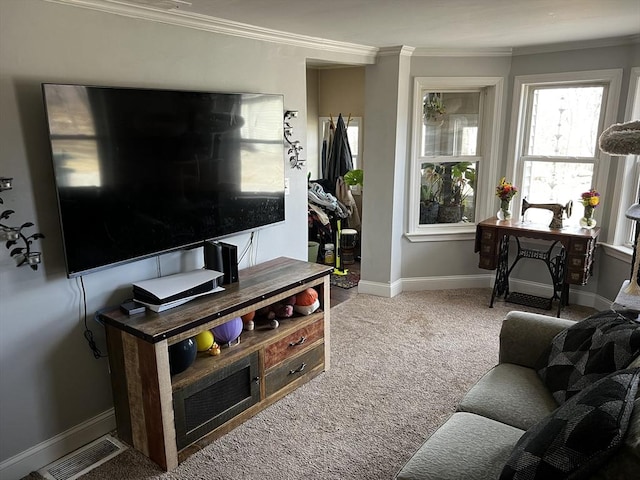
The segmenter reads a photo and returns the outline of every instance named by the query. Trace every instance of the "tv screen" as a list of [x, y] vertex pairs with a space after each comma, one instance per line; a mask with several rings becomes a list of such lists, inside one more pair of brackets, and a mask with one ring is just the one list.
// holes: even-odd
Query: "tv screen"
[[283, 96], [276, 94], [236, 94], [53, 84], [42, 84], [48, 124], [67, 273], [71, 277], [157, 254], [200, 244], [204, 241], [284, 221]]

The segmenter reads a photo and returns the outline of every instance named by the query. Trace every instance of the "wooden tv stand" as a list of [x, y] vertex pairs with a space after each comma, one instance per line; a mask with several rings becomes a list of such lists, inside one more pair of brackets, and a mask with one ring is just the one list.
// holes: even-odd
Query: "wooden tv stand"
[[[330, 350], [330, 267], [282, 257], [241, 271], [238, 283], [225, 286], [225, 291], [205, 296], [160, 314], [150, 311], [130, 317], [116, 309], [101, 314], [106, 330], [118, 436], [165, 469], [171, 470], [190, 455], [329, 368]], [[273, 329], [256, 324], [254, 331], [243, 331], [239, 345], [222, 349], [220, 356], [211, 356], [206, 352], [199, 353], [194, 365], [172, 377], [169, 368], [169, 346], [242, 315], [285, 299], [310, 287], [315, 288], [319, 293], [320, 309], [308, 316], [294, 314], [293, 318], [281, 320], [279, 328]]]

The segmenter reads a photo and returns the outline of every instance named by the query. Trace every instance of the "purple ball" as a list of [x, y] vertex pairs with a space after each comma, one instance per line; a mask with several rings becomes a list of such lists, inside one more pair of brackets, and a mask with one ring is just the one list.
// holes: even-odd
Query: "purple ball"
[[238, 338], [242, 332], [243, 327], [243, 323], [241, 317], [237, 317], [223, 324], [213, 328], [212, 330], [215, 340], [219, 344], [227, 344], [232, 342]]

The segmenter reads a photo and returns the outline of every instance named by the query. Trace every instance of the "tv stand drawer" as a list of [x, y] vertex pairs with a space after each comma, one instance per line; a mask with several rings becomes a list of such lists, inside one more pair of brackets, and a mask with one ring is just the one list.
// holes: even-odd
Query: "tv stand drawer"
[[302, 328], [280, 340], [266, 347], [265, 352], [265, 369], [269, 369], [281, 361], [306, 349], [312, 344], [318, 340], [323, 338], [324, 330], [324, 322], [322, 316], [319, 319], [309, 326]]
[[307, 375], [316, 368], [323, 365], [324, 355], [324, 344], [321, 343], [310, 350], [297, 356], [292, 357], [284, 362], [279, 366], [272, 369], [266, 374], [265, 383], [265, 392], [268, 397], [280, 390], [290, 383], [298, 379]]

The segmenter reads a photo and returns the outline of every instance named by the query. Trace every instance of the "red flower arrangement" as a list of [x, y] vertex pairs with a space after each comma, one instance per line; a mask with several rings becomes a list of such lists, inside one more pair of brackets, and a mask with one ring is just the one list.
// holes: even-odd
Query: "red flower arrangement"
[[503, 201], [509, 202], [517, 193], [518, 191], [517, 187], [510, 183], [506, 181], [505, 177], [502, 177], [499, 184], [496, 188], [496, 195]]

